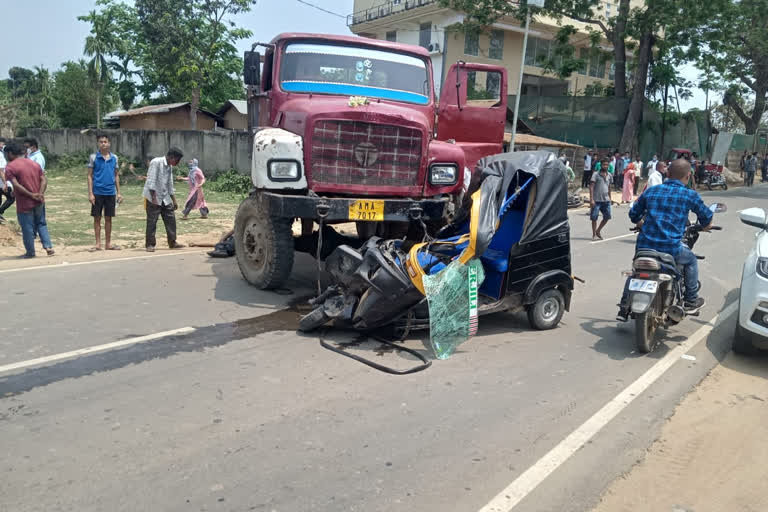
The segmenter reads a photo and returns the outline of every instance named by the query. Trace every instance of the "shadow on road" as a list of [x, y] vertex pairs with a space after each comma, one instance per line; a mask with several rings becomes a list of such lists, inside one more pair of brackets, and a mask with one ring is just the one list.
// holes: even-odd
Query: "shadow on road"
[[[602, 353], [615, 360], [622, 360], [631, 358], [647, 357], [660, 360], [670, 349], [664, 342], [683, 341], [679, 339], [664, 337], [664, 341], [656, 350], [649, 354], [639, 353], [636, 349], [634, 339], [634, 325], [633, 321], [622, 323], [612, 320], [590, 318], [580, 324], [581, 328], [599, 338], [591, 348], [597, 352]], [[660, 330], [656, 335], [664, 336], [666, 331]]]

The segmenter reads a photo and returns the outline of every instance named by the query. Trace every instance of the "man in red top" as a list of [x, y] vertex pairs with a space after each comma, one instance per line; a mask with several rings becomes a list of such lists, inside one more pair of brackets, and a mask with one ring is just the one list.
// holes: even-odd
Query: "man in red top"
[[14, 143], [5, 146], [4, 151], [6, 159], [8, 163], [5, 169], [6, 177], [13, 185], [16, 197], [17, 218], [22, 230], [23, 240], [26, 252], [21, 258], [30, 258], [35, 257], [35, 235], [39, 234], [43, 247], [50, 257], [54, 253], [45, 217], [44, 195], [47, 185], [47, 180], [40, 165], [30, 159], [24, 158], [25, 150], [21, 145]]

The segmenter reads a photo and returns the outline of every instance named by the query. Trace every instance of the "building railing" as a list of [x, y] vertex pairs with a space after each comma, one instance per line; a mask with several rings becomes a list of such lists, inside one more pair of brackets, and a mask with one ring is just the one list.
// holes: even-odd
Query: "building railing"
[[350, 26], [368, 22], [394, 14], [429, 5], [437, 3], [438, 0], [391, 0], [391, 1], [360, 11], [354, 13], [347, 16], [347, 25]]

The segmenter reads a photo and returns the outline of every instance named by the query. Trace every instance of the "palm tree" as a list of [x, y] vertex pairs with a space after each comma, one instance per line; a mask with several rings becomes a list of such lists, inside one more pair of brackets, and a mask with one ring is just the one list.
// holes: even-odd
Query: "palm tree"
[[39, 95], [39, 115], [42, 117], [50, 111], [53, 99], [51, 91], [51, 76], [49, 70], [41, 66], [35, 66], [34, 69], [35, 74], [34, 79], [36, 83], [35, 87], [38, 91]]
[[86, 37], [84, 48], [84, 55], [92, 58], [88, 63], [88, 72], [96, 87], [96, 123], [97, 129], [101, 127], [101, 92], [104, 84], [107, 83], [110, 77], [110, 69], [106, 57], [110, 52], [112, 41], [110, 23], [106, 16], [100, 15], [94, 9], [86, 16], [82, 16], [78, 17], [79, 20], [91, 23], [91, 28], [90, 35]]
[[113, 60], [109, 62], [110, 68], [118, 74], [120, 82], [118, 86], [118, 92], [122, 108], [127, 111], [133, 103], [136, 96], [136, 88], [134, 84], [131, 80], [131, 76], [138, 75], [138, 72], [131, 70], [129, 65], [132, 57], [123, 56], [118, 60]]

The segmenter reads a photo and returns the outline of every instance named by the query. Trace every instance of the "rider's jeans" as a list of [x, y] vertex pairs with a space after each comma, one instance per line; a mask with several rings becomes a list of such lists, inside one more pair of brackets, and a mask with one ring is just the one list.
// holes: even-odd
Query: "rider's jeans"
[[[687, 246], [682, 245], [675, 260], [679, 266], [683, 266], [683, 273], [685, 285], [685, 293], [684, 300], [687, 302], [694, 302], [698, 296], [698, 265], [697, 260], [693, 252]], [[625, 285], [620, 303], [620, 307], [625, 308], [629, 307], [628, 301], [630, 277], [626, 280]]]

